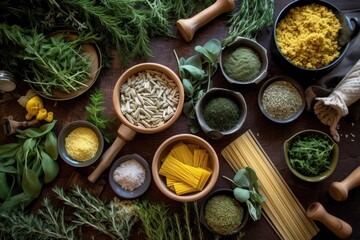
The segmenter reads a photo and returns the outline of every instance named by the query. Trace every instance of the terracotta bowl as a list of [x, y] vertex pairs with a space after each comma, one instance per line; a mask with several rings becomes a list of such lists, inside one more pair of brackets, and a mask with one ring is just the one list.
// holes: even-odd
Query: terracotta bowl
[[[181, 114], [184, 100], [184, 92], [181, 80], [180, 79], [175, 72], [174, 72], [169, 68], [163, 65], [155, 63], [143, 63], [134, 66], [125, 71], [120, 77], [117, 82], [114, 88], [113, 95], [113, 104], [115, 112], [123, 124], [124, 124], [136, 132], [145, 133], [156, 133], [164, 130], [172, 125], [178, 118]], [[121, 111], [121, 105], [120, 101], [121, 89], [122, 85], [132, 76], [136, 74], [146, 70], [154, 70], [165, 74], [169, 78], [173, 80], [177, 87], [179, 92], [179, 100], [175, 114], [167, 121], [161, 126], [154, 128], [146, 128], [134, 125], [129, 121], [127, 119]]]
[[[290, 171], [297, 177], [305, 181], [310, 182], [317, 182], [322, 181], [329, 177], [335, 170], [338, 162], [339, 156], [339, 147], [329, 135], [321, 131], [310, 129], [306, 130], [304, 130], [297, 133], [284, 142], [284, 147], [283, 147], [286, 163]], [[322, 172], [315, 176], [308, 176], [304, 175], [296, 170], [291, 164], [288, 152], [288, 150], [291, 146], [294, 140], [299, 136], [305, 136], [310, 134], [316, 134], [326, 138], [332, 142], [330, 143], [334, 144], [334, 145], [330, 159], [330, 164], [329, 169], [323, 172]]]
[[[164, 141], [157, 149], [153, 158], [152, 165], [152, 173], [153, 179], [156, 185], [161, 192], [166, 196], [176, 201], [182, 202], [186, 202], [195, 201], [200, 199], [204, 197], [211, 191], [215, 184], [218, 178], [219, 172], [219, 162], [218, 157], [215, 151], [211, 145], [203, 139], [195, 135], [189, 134], [178, 134]], [[200, 148], [204, 149], [208, 152], [209, 156], [209, 161], [211, 166], [212, 174], [208, 180], [202, 191], [187, 194], [183, 195], [176, 195], [172, 190], [168, 188], [166, 184], [165, 177], [159, 175], [159, 170], [161, 166], [163, 160], [167, 155], [170, 151], [174, 145], [179, 144], [177, 143], [182, 142], [186, 144], [195, 144], [200, 146]]]

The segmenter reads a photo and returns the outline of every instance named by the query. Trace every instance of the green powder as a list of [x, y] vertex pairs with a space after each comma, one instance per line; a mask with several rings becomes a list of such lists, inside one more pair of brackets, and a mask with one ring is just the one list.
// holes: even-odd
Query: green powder
[[240, 118], [240, 109], [236, 103], [228, 98], [222, 97], [218, 97], [210, 100], [204, 107], [203, 112], [204, 119], [208, 126], [214, 130], [222, 131], [226, 131], [230, 129], [236, 125]]
[[253, 79], [259, 75], [261, 68], [261, 63], [260, 59], [258, 55], [255, 51], [250, 48], [246, 47], [239, 47], [233, 52], [225, 57], [223, 66], [226, 73], [232, 78], [236, 80], [243, 81], [247, 81]]

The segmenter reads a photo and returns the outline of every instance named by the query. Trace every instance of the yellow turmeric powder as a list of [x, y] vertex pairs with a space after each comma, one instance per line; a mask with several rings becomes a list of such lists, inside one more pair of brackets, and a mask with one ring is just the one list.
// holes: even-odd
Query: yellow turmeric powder
[[99, 147], [99, 140], [95, 132], [89, 128], [83, 127], [78, 127], [70, 132], [68, 136], [65, 139], [65, 148], [69, 156], [73, 159], [77, 161], [85, 161], [89, 160], [94, 157]]
[[341, 26], [339, 21], [333, 12], [326, 7], [318, 4], [311, 4], [293, 8], [289, 12], [278, 24], [276, 31], [276, 40], [280, 50], [285, 57], [294, 64], [301, 67], [311, 69], [317, 69], [325, 66], [329, 64], [339, 56], [338, 35]]

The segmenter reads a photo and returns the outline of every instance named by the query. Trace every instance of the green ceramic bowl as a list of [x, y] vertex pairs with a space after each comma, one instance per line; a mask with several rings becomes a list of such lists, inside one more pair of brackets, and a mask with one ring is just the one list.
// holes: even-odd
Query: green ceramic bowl
[[[337, 165], [339, 157], [339, 150], [338, 146], [330, 136], [325, 133], [321, 131], [310, 129], [306, 130], [304, 130], [297, 133], [284, 142], [284, 153], [286, 162], [288, 167], [293, 174], [299, 178], [305, 181], [312, 182], [317, 182], [322, 181], [329, 177], [334, 171]], [[311, 135], [312, 134], [317, 134], [326, 138], [330, 140], [334, 145], [331, 156], [330, 164], [329, 169], [325, 171], [320, 173], [316, 176], [306, 176], [300, 173], [291, 165], [290, 160], [288, 154], [288, 149], [290, 148], [296, 137], [301, 136]]]

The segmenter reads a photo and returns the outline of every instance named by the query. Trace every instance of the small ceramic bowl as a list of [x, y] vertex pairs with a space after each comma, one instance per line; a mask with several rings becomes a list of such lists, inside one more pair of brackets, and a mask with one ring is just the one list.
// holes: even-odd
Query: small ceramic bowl
[[[245, 121], [247, 114], [247, 107], [246, 102], [243, 96], [238, 92], [226, 89], [220, 88], [212, 88], [198, 101], [195, 107], [196, 116], [197, 116], [200, 126], [207, 136], [213, 139], [218, 139], [224, 136], [232, 134], [239, 130], [242, 126]], [[221, 131], [213, 129], [208, 125], [204, 119], [203, 111], [207, 103], [214, 98], [218, 97], [222, 97], [229, 98], [239, 106], [240, 110], [240, 116], [237, 123], [232, 128], [225, 131]]]
[[[104, 147], [104, 142], [102, 134], [98, 128], [90, 122], [82, 120], [78, 120], [80, 121], [76, 121], [72, 122], [66, 126], [62, 129], [58, 136], [58, 150], [61, 157], [65, 162], [72, 166], [77, 167], [85, 167], [90, 165], [97, 161], [101, 155]], [[68, 135], [75, 129], [81, 127], [89, 128], [95, 132], [97, 137], [99, 141], [99, 146], [97, 151], [94, 157], [88, 160], [84, 161], [78, 161], [71, 158], [67, 152], [65, 146], [65, 140]]]
[[[338, 162], [339, 156], [339, 147], [329, 135], [321, 131], [310, 129], [306, 130], [304, 130], [297, 133], [284, 142], [284, 146], [283, 146], [286, 163], [291, 172], [297, 177], [305, 181], [310, 182], [317, 182], [322, 181], [329, 177], [334, 171], [336, 168]], [[295, 139], [299, 136], [304, 136], [313, 135], [311, 134], [316, 134], [326, 138], [327, 139], [334, 145], [331, 156], [329, 169], [321, 173], [316, 176], [306, 176], [300, 173], [294, 168], [291, 165], [289, 156], [288, 151]]]
[[[259, 91], [258, 96], [258, 105], [261, 111], [265, 117], [274, 122], [279, 123], [287, 123], [291, 122], [295, 120], [301, 115], [305, 108], [306, 104], [304, 91], [301, 85], [293, 79], [285, 76], [277, 76], [279, 77], [274, 77], [266, 81], [262, 86]], [[263, 97], [264, 93], [268, 88], [269, 86], [278, 81], [284, 81], [291, 84], [292, 86], [296, 88], [302, 100], [301, 104], [295, 112], [295, 109], [293, 114], [284, 118], [274, 115], [278, 113], [269, 113], [264, 106], [263, 101]], [[281, 106], [279, 106], [278, 112], [280, 113], [284, 111], [285, 109], [285, 105], [281, 104]], [[272, 98], [274, 101], [278, 99], [285, 98], [286, 94], [282, 95], [277, 98]], [[282, 99], [287, 101], [288, 102], [292, 99]]]
[[[219, 162], [218, 157], [215, 151], [211, 145], [203, 139], [195, 135], [189, 134], [179, 134], [173, 136], [166, 140], [159, 146], [154, 155], [152, 163], [152, 173], [153, 179], [156, 185], [161, 192], [166, 196], [173, 200], [181, 202], [186, 202], [195, 201], [200, 199], [204, 197], [211, 191], [215, 184], [218, 178], [219, 172]], [[212, 173], [202, 191], [181, 195], [175, 195], [177, 194], [167, 187], [165, 177], [159, 175], [159, 170], [161, 166], [163, 160], [174, 146], [180, 142], [187, 144], [195, 144], [206, 150], [209, 155], [209, 160], [210, 166]]]
[[[229, 45], [224, 47], [221, 52], [220, 57], [220, 61], [219, 59], [221, 70], [222, 72], [227, 81], [233, 84], [250, 84], [254, 83], [257, 84], [267, 76], [268, 64], [267, 50], [262, 46], [254, 40], [248, 38], [238, 37], [234, 42]], [[226, 57], [240, 47], [247, 47], [252, 49], [256, 53], [257, 53], [260, 59], [261, 63], [261, 68], [258, 75], [254, 78], [249, 80], [237, 79], [232, 78], [226, 71], [223, 64]]]
[[[205, 218], [205, 213], [206, 205], [210, 199], [212, 199], [214, 196], [223, 195], [229, 196], [235, 199], [232, 189], [218, 189], [214, 191], [213, 191], [208, 195], [206, 197], [202, 203], [200, 209], [200, 220], [203, 225], [211, 232], [215, 234], [220, 234], [216, 232], [208, 225], [208, 224]], [[237, 233], [242, 229], [243, 229], [247, 222], [249, 217], [249, 214], [248, 209], [245, 203], [242, 203], [238, 201], [242, 208], [243, 208], [244, 212], [242, 221], [238, 228], [233, 232], [230, 234], [226, 234], [228, 235], [232, 235]]]
[[[327, 1], [321, 0], [295, 0], [290, 3], [281, 10], [278, 16], [275, 21], [274, 25], [273, 32], [271, 39], [271, 51], [277, 63], [290, 75], [294, 77], [302, 76], [301, 77], [309, 82], [322, 76], [329, 72], [337, 66], [344, 58], [349, 48], [350, 42], [358, 35], [360, 28], [360, 24], [357, 18], [353, 17], [348, 17], [342, 12], [334, 5]], [[329, 64], [323, 67], [315, 69], [304, 68], [296, 65], [286, 58], [284, 54], [281, 51], [277, 42], [277, 35], [276, 30], [280, 21], [285, 18], [290, 11], [296, 7], [313, 4], [315, 3], [324, 6], [332, 11], [339, 20], [341, 25], [341, 28], [339, 32], [340, 37], [337, 39], [348, 39], [348, 42], [343, 44], [340, 49], [340, 53], [338, 58], [337, 58]]]
[[[109, 172], [109, 182], [111, 187], [116, 194], [121, 197], [127, 199], [132, 199], [137, 198], [144, 194], [146, 192], [150, 185], [151, 181], [151, 171], [148, 162], [144, 158], [137, 154], [130, 154], [128, 155], [124, 155], [119, 158], [113, 163], [111, 168]], [[139, 163], [144, 167], [145, 171], [145, 178], [143, 183], [137, 188], [131, 191], [129, 191], [121, 187], [121, 185], [117, 183], [114, 179], [113, 175], [116, 169], [117, 168], [123, 163], [127, 161], [132, 159], [136, 160]]]

